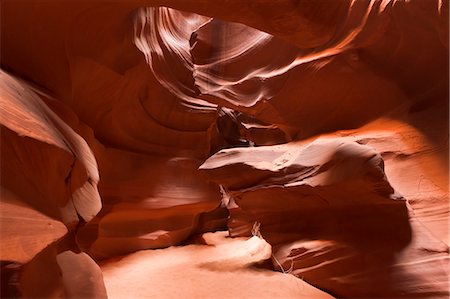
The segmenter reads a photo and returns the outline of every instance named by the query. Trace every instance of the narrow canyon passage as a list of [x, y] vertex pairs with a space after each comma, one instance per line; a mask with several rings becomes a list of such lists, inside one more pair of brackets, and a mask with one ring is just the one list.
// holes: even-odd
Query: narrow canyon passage
[[449, 0], [443, 0], [216, 0], [45, 1], [31, 0], [3, 0], [0, 6], [0, 124], [1, 183], [0, 220], [1, 298], [449, 298], [449, 290]]

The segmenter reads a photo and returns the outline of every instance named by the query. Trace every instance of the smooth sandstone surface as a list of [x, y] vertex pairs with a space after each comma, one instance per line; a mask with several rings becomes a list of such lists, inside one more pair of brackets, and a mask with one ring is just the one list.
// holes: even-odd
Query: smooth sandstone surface
[[[341, 136], [323, 136], [309, 142], [300, 142], [274, 146], [222, 150], [205, 162], [200, 168], [210, 178], [223, 186], [229, 198], [230, 211], [240, 209], [234, 222], [232, 212], [229, 224], [230, 232], [236, 236], [249, 234], [248, 230], [253, 222], [260, 223], [261, 234], [274, 246], [274, 266], [281, 270], [288, 269], [306, 281], [340, 297], [389, 297], [446, 296], [448, 292], [448, 201], [442, 200], [438, 208], [421, 211], [425, 205], [411, 204], [391, 186], [384, 172], [385, 166], [381, 155], [366, 144], [369, 139], [372, 144], [382, 143], [385, 132], [368, 130], [363, 133], [341, 131]], [[397, 154], [408, 149], [399, 139], [396, 145]], [[371, 284], [384, 285], [383, 289], [372, 288]], [[389, 155], [395, 150], [383, 151], [379, 147], [381, 153]], [[427, 269], [427, 276], [421, 276], [422, 269]], [[239, 178], [229, 174], [242, 173]], [[422, 177], [422, 173], [416, 171], [415, 176]]]
[[[106, 260], [101, 265], [109, 298], [125, 298], [131, 293], [137, 298], [211, 298], [212, 294], [216, 298], [335, 298], [290, 275], [279, 273], [264, 269], [258, 269], [254, 265], [271, 257], [271, 246], [262, 239], [255, 236], [251, 238], [227, 238], [227, 232], [217, 232], [203, 235], [206, 245], [191, 245], [179, 247], [172, 247], [165, 249], [140, 251], [119, 259]], [[193, 285], [200, 286], [193, 289]]]
[[67, 232], [67, 228], [61, 223], [38, 212], [31, 207], [24, 204], [13, 194], [5, 189], [1, 189], [2, 199], [0, 206], [0, 211], [1, 215], [0, 230], [2, 238], [0, 254], [2, 261], [9, 261], [22, 264], [28, 262], [38, 253], [50, 244], [64, 236]]
[[[449, 298], [449, 184], [448, 24], [449, 2], [445, 0], [332, 0], [271, 1], [207, 0], [60, 1], [4, 0], [0, 8], [1, 238], [1, 297], [77, 298], [138, 297], [150, 293], [157, 297], [214, 297], [221, 296], [327, 298], [317, 287], [338, 298]], [[274, 252], [257, 260], [270, 259], [275, 272], [249, 267], [253, 254], [242, 239], [232, 240], [203, 233], [227, 229], [232, 237], [259, 235]], [[189, 244], [212, 238], [210, 246]], [[145, 275], [155, 275], [156, 281], [149, 285]], [[165, 283], [177, 278], [179, 289]], [[201, 260], [211, 261], [214, 266], [203, 268]], [[232, 253], [241, 253], [229, 263], [226, 258]]]
[[[81, 223], [89, 221], [101, 210], [101, 201], [97, 188], [99, 177], [96, 161], [91, 149], [83, 138], [79, 135], [48, 107], [33, 87], [16, 79], [2, 71], [0, 80], [1, 163], [2, 168], [0, 213], [1, 223], [2, 297], [35, 297], [39, 298], [60, 297], [81, 297], [70, 289], [91, 288], [92, 292], [86, 291], [85, 296], [92, 298], [103, 298], [105, 292], [100, 270], [91, 257], [85, 255], [82, 260], [91, 267], [81, 267], [77, 275], [82, 277], [77, 280], [62, 280], [65, 271], [73, 271], [57, 264], [56, 259], [60, 252], [68, 250], [78, 250], [75, 240], [76, 227]], [[73, 259], [73, 263], [79, 263], [82, 259]]]

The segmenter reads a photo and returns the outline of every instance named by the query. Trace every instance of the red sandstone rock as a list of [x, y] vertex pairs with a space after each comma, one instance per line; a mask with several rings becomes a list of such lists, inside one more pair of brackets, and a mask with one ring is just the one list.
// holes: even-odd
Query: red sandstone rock
[[[277, 146], [223, 150], [206, 161], [201, 167], [208, 177], [228, 189], [228, 195], [239, 207], [230, 209], [231, 218], [230, 228], [233, 235], [246, 235], [248, 231], [242, 231], [242, 215], [233, 221], [236, 209], [241, 209], [240, 215], [247, 214], [247, 228], [255, 221], [261, 223], [261, 233], [275, 248], [274, 266], [285, 270], [290, 268], [294, 274], [310, 283], [341, 297], [387, 297], [445, 296], [448, 292], [448, 246], [442, 238], [448, 237], [448, 202], [443, 201], [425, 214], [433, 226], [424, 225], [420, 220], [423, 204], [408, 209], [405, 200], [395, 194], [384, 173], [384, 164], [381, 156], [371, 148], [354, 142], [390, 145], [391, 152], [397, 149], [395, 156], [408, 149], [399, 134], [396, 143], [390, 143], [384, 135], [385, 131], [341, 132], [347, 137], [323, 137], [310, 142], [293, 143]], [[429, 269], [426, 277], [419, 275], [423, 268]], [[437, 199], [421, 195], [424, 201]], [[233, 173], [242, 173], [239, 178], [229, 175]], [[384, 287], [380, 289], [370, 287], [374, 284]], [[434, 194], [439, 195], [442, 190], [436, 190]], [[409, 174], [419, 177], [424, 174]], [[438, 225], [433, 221], [440, 221]]]
[[9, 174], [2, 178], [2, 185], [16, 194], [29, 204], [72, 227], [78, 222], [78, 213], [84, 221], [89, 221], [100, 211], [101, 204], [97, 189], [97, 184], [99, 177], [96, 161], [88, 144], [54, 113], [44, 103], [28, 86], [14, 79], [2, 71], [0, 81], [2, 137], [2, 170]]
[[[141, 249], [165, 247], [180, 243], [188, 238], [193, 231], [200, 228], [199, 218], [202, 213], [213, 212], [220, 204], [220, 194], [218, 187], [199, 177], [197, 169], [201, 162], [192, 158], [174, 157], [157, 157], [109, 149], [103, 152], [99, 161], [100, 169], [104, 170], [104, 176], [99, 188], [104, 202], [104, 209], [96, 219], [80, 231], [79, 240], [89, 251], [93, 255], [97, 257], [109, 257], [130, 252]], [[219, 228], [224, 225], [219, 223]]]
[[[73, 242], [69, 249], [78, 250], [73, 234], [80, 222], [89, 221], [98, 213], [101, 207], [101, 201], [97, 190], [98, 172], [96, 161], [89, 145], [60, 118], [48, 108], [43, 99], [28, 85], [13, 78], [1, 71], [0, 87], [1, 115], [1, 146], [2, 170], [1, 227], [2, 245], [1, 249], [2, 275], [6, 272], [6, 279], [2, 281], [2, 296], [7, 297], [13, 296], [46, 298], [53, 297], [80, 298], [101, 298], [106, 296], [100, 270], [93, 260], [87, 255], [72, 259], [76, 263], [83, 263], [91, 266], [78, 268], [77, 279], [68, 279], [68, 274], [73, 270], [65, 262], [67, 254], [60, 258], [63, 265], [57, 265], [58, 254], [66, 242]], [[80, 293], [81, 288], [85, 289]]]
[[[255, 222], [261, 222], [261, 232], [274, 247], [274, 266], [279, 270], [287, 270], [338, 297], [448, 297], [448, 13], [449, 1], [433, 0], [389, 1], [271, 1], [141, 0], [100, 4], [90, 1], [48, 2], [3, 0], [1, 12], [1, 69], [0, 85], [2, 180], [2, 296], [45, 297], [105, 297], [100, 270], [82, 250], [98, 260], [138, 250], [182, 244], [194, 234], [225, 228], [226, 215], [232, 236], [250, 235]], [[203, 178], [197, 170], [200, 164], [207, 175]]]
[[21, 267], [18, 286], [20, 297], [27, 298], [107, 298], [104, 284], [102, 274], [99, 267], [89, 256], [84, 253], [77, 253], [64, 249], [64, 246], [54, 244], [44, 250], [30, 262]]
[[2, 239], [0, 253], [2, 261], [6, 261], [23, 264], [29, 261], [42, 250], [50, 244], [64, 236], [67, 232], [67, 228], [60, 222], [46, 216], [25, 204], [13, 194], [6, 189], [2, 188], [1, 192], [2, 196], [2, 200], [0, 203], [1, 223], [0, 227]]

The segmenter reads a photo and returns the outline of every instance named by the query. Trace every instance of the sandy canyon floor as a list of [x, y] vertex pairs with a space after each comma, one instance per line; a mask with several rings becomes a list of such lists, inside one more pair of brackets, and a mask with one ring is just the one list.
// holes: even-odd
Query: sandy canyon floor
[[114, 299], [129, 298], [131, 293], [134, 298], [211, 298], [211, 293], [216, 298], [295, 298], [300, 299], [314, 298], [329, 299], [333, 297], [317, 289], [300, 279], [292, 275], [255, 267], [256, 263], [260, 262], [271, 257], [271, 246], [266, 242], [258, 237], [246, 238], [227, 238], [228, 232], [204, 233], [205, 245], [191, 245], [154, 250], [144, 250], [119, 258], [107, 260], [101, 265], [108, 297]]

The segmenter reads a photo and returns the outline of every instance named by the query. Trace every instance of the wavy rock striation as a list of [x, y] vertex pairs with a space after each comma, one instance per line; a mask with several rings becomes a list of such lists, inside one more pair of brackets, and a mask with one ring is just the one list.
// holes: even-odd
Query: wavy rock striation
[[448, 79], [448, 1], [438, 0], [302, 1], [180, 0], [135, 0], [99, 4], [91, 1], [47, 2], [5, 0], [0, 13], [1, 31], [0, 115], [1, 129], [1, 225], [2, 297], [102, 298], [107, 295], [97, 261], [143, 249], [162, 248], [191, 241], [204, 232], [228, 229], [234, 237], [261, 233], [273, 247], [273, 268], [293, 274], [337, 297], [383, 297], [448, 298]]
[[[274, 246], [274, 265], [281, 270], [290, 272], [316, 286], [340, 297], [408, 297], [445, 296], [448, 291], [448, 245], [429, 229], [401, 195], [396, 194], [385, 176], [383, 159], [379, 153], [372, 148], [362, 144], [366, 139], [385, 140], [383, 134], [365, 133], [363, 138], [354, 133], [351, 137], [324, 136], [311, 142], [289, 143], [285, 145], [253, 148], [222, 150], [207, 160], [200, 168], [210, 179], [224, 186], [231, 215], [229, 222], [230, 233], [237, 236], [248, 235], [253, 222], [260, 223], [261, 234]], [[442, 201], [439, 216], [449, 210]], [[424, 268], [428, 269], [426, 277], [420, 275]], [[232, 176], [231, 173], [241, 173], [240, 177]], [[373, 288], [374, 283], [381, 288]]]
[[[76, 290], [84, 286], [87, 297], [107, 297], [99, 267], [95, 263], [89, 256], [72, 252], [79, 250], [73, 239], [77, 226], [91, 220], [102, 208], [97, 186], [99, 178], [97, 164], [93, 154], [87, 143], [50, 109], [35, 91], [30, 87], [1, 71], [0, 87], [1, 113], [1, 151], [2, 177], [1, 224], [2, 246], [1, 254], [2, 272], [6, 273], [5, 286], [2, 282], [2, 294], [9, 297], [13, 294], [25, 297], [45, 297], [82, 295]], [[76, 275], [78, 279], [62, 281], [60, 274], [67, 275], [73, 271], [72, 266], [64, 262], [67, 256], [71, 256], [69, 263], [84, 263], [90, 267], [81, 267]], [[36, 274], [44, 271], [48, 274], [44, 277]]]

